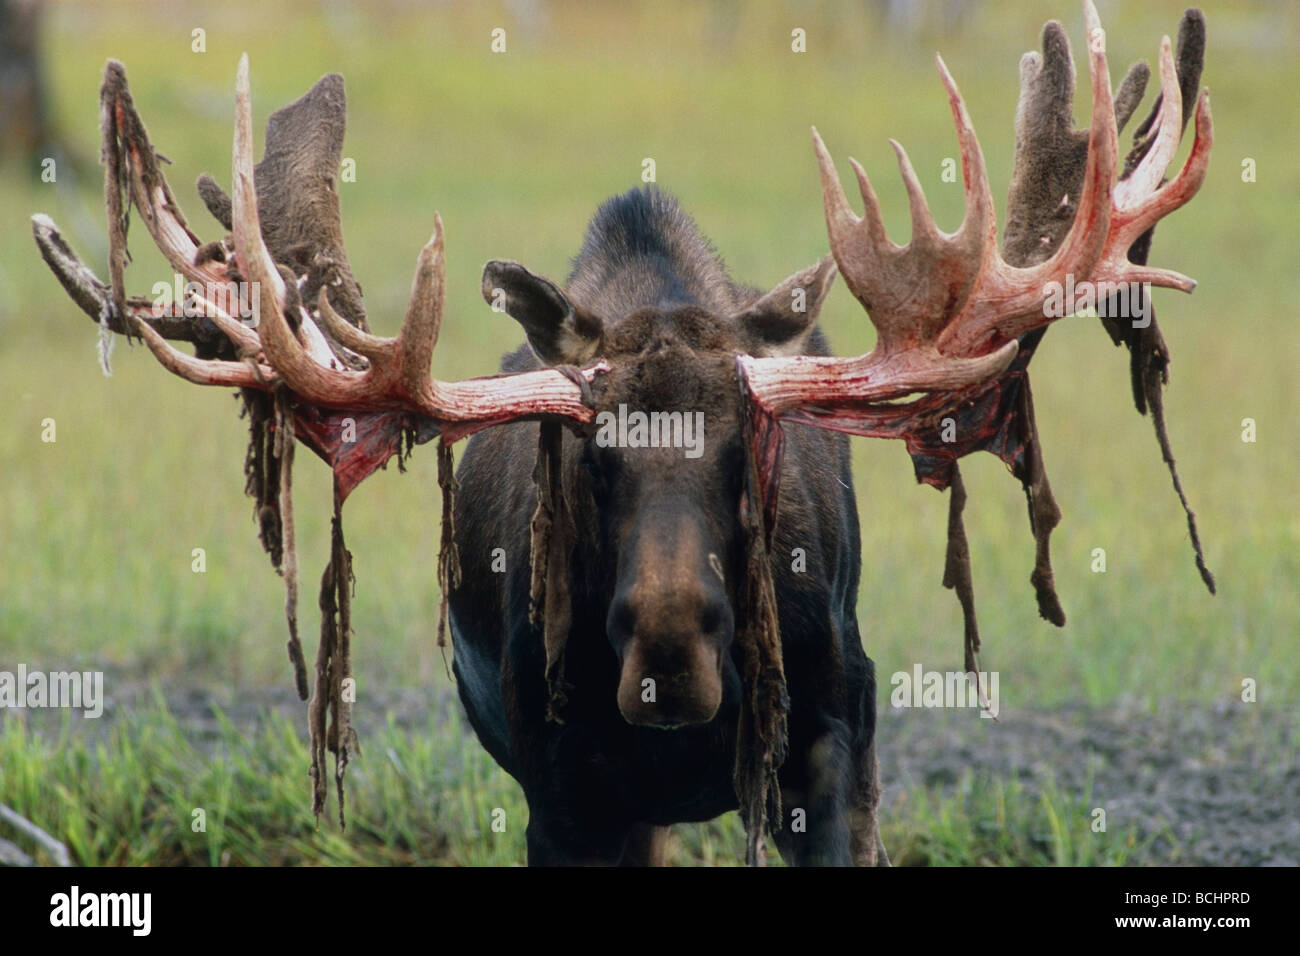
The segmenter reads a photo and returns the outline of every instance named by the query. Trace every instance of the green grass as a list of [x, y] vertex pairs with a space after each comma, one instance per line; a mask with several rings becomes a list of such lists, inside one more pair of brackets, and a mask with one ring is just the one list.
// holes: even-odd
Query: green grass
[[1159, 836], [1174, 840], [1166, 831], [1139, 838], [1134, 824], [1115, 832], [1092, 829], [1090, 788], [1078, 794], [1066, 793], [1049, 780], [1036, 794], [1016, 781], [1006, 781], [969, 771], [960, 779], [954, 793], [934, 794], [922, 788], [905, 789], [884, 811], [883, 835], [895, 866], [1117, 866], [1140, 862], [1143, 851]]
[[[75, 863], [86, 865], [159, 865], [414, 864], [506, 865], [521, 860], [526, 812], [518, 789], [504, 786], [485, 752], [459, 731], [457, 716], [446, 726], [410, 734], [390, 726], [366, 739], [362, 757], [348, 769], [348, 829], [342, 832], [333, 820], [334, 803], [318, 829], [306, 807], [308, 753], [297, 727], [279, 712], [266, 715], [253, 736], [245, 735], [218, 711], [218, 738], [201, 746], [173, 719], [159, 692], [155, 701], [94, 745], [65, 728], [59, 736], [28, 733], [21, 722], [11, 721], [0, 739], [0, 767], [10, 805], [65, 840]], [[490, 822], [495, 808], [505, 810], [505, 832], [493, 832]]]
[[[154, 701], [92, 744], [65, 721], [59, 734], [35, 734], [17, 719], [6, 722], [0, 736], [0, 777], [4, 802], [65, 841], [75, 865], [512, 865], [524, 862], [527, 812], [520, 792], [464, 730], [454, 710], [446, 724], [404, 730], [392, 723], [365, 738], [362, 755], [347, 770], [348, 828], [340, 831], [333, 819], [334, 800], [318, 828], [304, 806], [308, 754], [297, 728], [280, 712], [264, 713], [255, 732], [246, 735], [218, 710], [215, 739], [196, 743], [193, 730], [179, 726], [156, 687]], [[1122, 865], [1143, 849], [1132, 829], [1094, 834], [1089, 827], [1090, 793], [1064, 794], [1049, 782], [1037, 796], [1018, 785], [967, 772], [951, 794], [934, 794], [919, 786], [901, 790], [885, 811], [882, 835], [899, 865]], [[674, 827], [668, 849], [669, 864], [735, 865], [743, 856], [744, 833], [737, 815], [733, 812], [707, 824]]]
[[[549, 6], [546, 22], [531, 30], [495, 4], [386, 9], [306, 5], [292, 44], [267, 4], [149, 6], [150, 30], [137, 9], [90, 3], [57, 4], [47, 34], [54, 108], [64, 133], [88, 162], [98, 154], [96, 97], [104, 58], [120, 57], [177, 195], [202, 238], [218, 235], [191, 188], [202, 170], [227, 183], [234, 65], [244, 49], [252, 56], [255, 124], [331, 69], [347, 75], [350, 112], [345, 155], [356, 160], [357, 182], [341, 185], [347, 246], [378, 331], [397, 329], [417, 252], [440, 209], [448, 228], [449, 304], [434, 374], [457, 378], [490, 372], [520, 332], [478, 298], [480, 264], [501, 256], [562, 279], [596, 203], [639, 182], [642, 158], [656, 158], [659, 185], [678, 195], [743, 280], [770, 286], [827, 251], [808, 125], [817, 124], [839, 162], [855, 154], [872, 174], [893, 237], [907, 238], [906, 201], [885, 138], [906, 143], [942, 227], [960, 221], [960, 187], [938, 178], [957, 145], [930, 56], [939, 48], [966, 95], [999, 198], [1009, 182], [1017, 61], [1049, 16], [1063, 19], [1078, 50], [1082, 20], [1075, 0], [1045, 3], [990, 3], [960, 29], [893, 35], [868, 14], [825, 5]], [[1221, 593], [1209, 598], [1193, 569], [1185, 526], [1149, 426], [1131, 408], [1125, 359], [1092, 320], [1068, 320], [1050, 333], [1032, 365], [1045, 457], [1065, 519], [1052, 541], [1058, 585], [1070, 622], [1061, 632], [1038, 620], [1028, 579], [1034, 557], [1020, 488], [989, 455], [963, 464], [986, 668], [1000, 670], [1004, 697], [1031, 706], [1138, 699], [1155, 708], [1236, 695], [1245, 676], [1258, 680], [1261, 701], [1281, 704], [1298, 683], [1300, 433], [1294, 421], [1299, 174], [1287, 115], [1295, 114], [1300, 10], [1274, 4], [1208, 3], [1208, 69], [1216, 127], [1214, 162], [1200, 196], [1159, 228], [1153, 260], [1198, 278], [1196, 294], [1157, 293], [1156, 304], [1174, 359], [1166, 406], [1172, 439]], [[240, 471], [246, 432], [228, 393], [191, 387], [163, 373], [144, 350], [117, 347], [111, 381], [96, 370], [95, 332], [40, 263], [28, 230], [32, 212], [51, 213], [86, 259], [103, 272], [103, 218], [96, 170], [78, 186], [42, 183], [12, 160], [0, 166], [0, 457], [5, 495], [0, 518], [0, 667], [20, 660], [35, 668], [101, 661], [148, 679], [227, 686], [291, 682], [283, 650], [282, 591], [257, 543]], [[66, 811], [85, 861], [191, 860], [383, 858], [390, 825], [445, 841], [406, 851], [464, 863], [518, 859], [429, 814], [460, 786], [434, 759], [462, 746], [449, 728], [431, 728], [432, 743], [395, 746], [412, 778], [371, 768], [376, 797], [417, 793], [428, 805], [398, 821], [327, 838], [301, 830], [302, 780], [284, 795], [252, 790], [234, 761], [204, 792], [236, 792], [218, 850], [195, 850], [163, 817], [185, 805], [168, 786], [128, 798], [126, 738], [95, 773], [121, 776], [115, 826], [143, 826], [155, 836], [118, 847], [112, 830]], [[956, 601], [940, 587], [947, 498], [915, 484], [902, 446], [854, 441], [865, 570], [858, 614], [880, 672], [959, 665], [961, 622]], [[406, 476], [381, 472], [349, 500], [347, 521], [358, 577], [355, 660], [359, 686], [447, 686], [434, 638], [438, 501], [432, 453], [419, 449]], [[937, 808], [918, 801], [896, 834], [934, 862], [979, 860], [974, 822], [990, 808], [968, 795]], [[1160, 35], [1176, 29], [1180, 3], [1102, 4], [1114, 80], [1134, 58], [1153, 59]], [[304, 580], [314, 580], [327, 554], [329, 485], [324, 469], [300, 456], [298, 510]], [[841, 355], [871, 348], [867, 317], [839, 284], [822, 320]], [[295, 734], [272, 725], [245, 756], [292, 778], [304, 766]], [[168, 274], [136, 221], [128, 281], [140, 293]], [[481, 752], [463, 757], [488, 790], [518, 809], [518, 792]], [[15, 737], [8, 727], [0, 800], [14, 800], [14, 748], [79, 747]], [[990, 843], [980, 853], [995, 861], [1056, 859], [1057, 850]], [[140, 751], [181, 745], [167, 724], [132, 723]], [[682, 850], [690, 857], [730, 859], [740, 842], [717, 833]], [[995, 781], [970, 793], [1004, 797], [1024, 821], [1040, 814]], [[509, 53], [488, 53], [488, 30], [508, 28]], [[808, 29], [810, 53], [789, 53], [791, 27]], [[189, 53], [190, 29], [207, 28], [207, 53]], [[40, 781], [18, 790], [63, 805]], [[1239, 440], [1245, 417], [1257, 420], [1258, 443]], [[1088, 570], [1096, 547], [1107, 549], [1107, 573]], [[1241, 182], [1242, 158], [1256, 160], [1258, 182]], [[44, 418], [57, 421], [57, 443], [40, 442]], [[196, 547], [206, 549], [207, 574], [189, 570]], [[266, 847], [254, 826], [275, 819]]]

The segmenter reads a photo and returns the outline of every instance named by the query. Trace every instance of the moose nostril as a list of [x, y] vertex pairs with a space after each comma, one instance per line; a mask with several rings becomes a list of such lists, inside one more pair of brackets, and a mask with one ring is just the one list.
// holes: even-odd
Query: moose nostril
[[635, 631], [637, 616], [632, 604], [625, 599], [619, 598], [614, 601], [611, 607], [609, 619], [609, 627], [612, 633], [623, 635], [632, 635]]
[[724, 615], [722, 606], [719, 602], [709, 601], [703, 610], [700, 623], [701, 629], [704, 634], [714, 634], [722, 624]]

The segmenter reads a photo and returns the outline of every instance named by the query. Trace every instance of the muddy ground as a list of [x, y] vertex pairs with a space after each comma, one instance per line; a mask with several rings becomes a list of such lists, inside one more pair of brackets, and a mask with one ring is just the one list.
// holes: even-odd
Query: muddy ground
[[[1136, 826], [1139, 839], [1155, 838], [1136, 862], [1193, 865], [1300, 865], [1300, 766], [1296, 761], [1300, 727], [1295, 716], [1279, 708], [1228, 701], [1148, 710], [1128, 703], [1099, 709], [1074, 704], [1051, 710], [1002, 710], [998, 720], [981, 719], [974, 710], [892, 709], [884, 698], [878, 727], [885, 813], [892, 797], [912, 785], [950, 793], [970, 771], [1019, 781], [1031, 795], [1053, 785], [1058, 793], [1080, 800], [1091, 779], [1089, 806], [1104, 806], [1109, 828]], [[304, 707], [291, 689], [266, 688], [233, 693], [170, 687], [166, 693], [170, 710], [196, 743], [219, 736], [211, 705], [215, 704], [241, 729], [253, 730], [261, 712], [277, 709], [305, 727]], [[448, 691], [432, 696], [416, 688], [369, 695], [353, 716], [362, 737], [392, 714], [400, 726], [424, 729], [431, 708], [460, 707]], [[122, 715], [150, 705], [149, 690], [108, 675], [105, 715], [97, 720], [75, 720], [76, 733], [106, 733]], [[56, 731], [63, 714], [49, 711], [26, 711], [29, 729]]]
[[1110, 829], [1136, 824], [1139, 839], [1170, 832], [1176, 841], [1158, 835], [1138, 862], [1198, 865], [1300, 865], [1300, 768], [1297, 764], [1297, 728], [1293, 714], [1252, 704], [1219, 702], [1205, 705], [1165, 707], [1153, 714], [1130, 704], [1101, 709], [1075, 705], [1049, 711], [1002, 711], [997, 721], [978, 718], [973, 711], [884, 709], [879, 723], [881, 772], [887, 806], [891, 789], [915, 783], [931, 788], [953, 788], [968, 768], [1019, 781], [1032, 793], [1053, 780], [1060, 793], [1081, 796], [1091, 775], [1091, 806], [1104, 806]]

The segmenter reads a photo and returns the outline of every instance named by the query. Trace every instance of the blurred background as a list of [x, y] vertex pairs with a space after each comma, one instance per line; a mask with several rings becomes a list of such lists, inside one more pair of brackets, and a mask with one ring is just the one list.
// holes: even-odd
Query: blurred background
[[[400, 324], [416, 255], [440, 210], [447, 228], [449, 302], [433, 374], [452, 379], [490, 373], [522, 334], [478, 295], [483, 261], [508, 257], [561, 281], [597, 204], [639, 183], [646, 157], [744, 282], [769, 287], [828, 251], [808, 127], [817, 125], [841, 168], [855, 155], [871, 174], [893, 239], [908, 237], [907, 204], [887, 138], [905, 143], [942, 229], [959, 225], [963, 194], [940, 171], [959, 152], [932, 55], [941, 50], [978, 130], [1001, 213], [1011, 170], [1018, 61], [1052, 17], [1065, 23], [1082, 70], [1082, 12], [1074, 0], [1044, 2], [668, 3], [140, 3], [0, 1], [0, 489], [0, 669], [104, 669], [110, 705], [100, 722], [0, 711], [0, 799], [62, 839], [82, 862], [521, 862], [526, 814], [518, 789], [467, 736], [435, 640], [438, 501], [433, 451], [372, 477], [348, 502], [347, 528], [357, 574], [354, 656], [364, 759], [350, 770], [356, 826], [311, 825], [302, 714], [284, 652], [283, 591], [258, 543], [241, 471], [247, 431], [229, 391], [191, 387], [161, 370], [144, 348], [117, 345], [110, 379], [98, 370], [96, 331], [43, 266], [30, 236], [30, 215], [49, 213], [87, 264], [107, 275], [97, 95], [105, 59], [118, 57], [190, 226], [205, 241], [221, 235], [192, 188], [202, 171], [228, 186], [235, 62], [249, 52], [259, 155], [265, 117], [333, 70], [346, 75], [349, 111], [344, 157], [355, 162], [355, 181], [340, 183], [345, 241], [376, 332], [392, 335]], [[925, 863], [1298, 862], [1295, 690], [1300, 684], [1300, 529], [1296, 395], [1300, 172], [1294, 125], [1300, 91], [1300, 7], [1262, 2], [1205, 2], [1215, 141], [1211, 172], [1197, 199], [1159, 226], [1151, 262], [1197, 278], [1193, 296], [1157, 290], [1154, 302], [1174, 358], [1165, 403], [1171, 438], [1220, 594], [1205, 593], [1151, 425], [1132, 409], [1127, 359], [1092, 318], [1067, 319], [1050, 333], [1031, 366], [1045, 459], [1064, 518], [1052, 541], [1057, 584], [1069, 621], [1060, 631], [1038, 618], [1029, 579], [1034, 553], [1021, 489], [992, 455], [962, 462], [985, 669], [1001, 672], [1002, 720], [889, 708], [889, 678], [895, 671], [961, 669], [961, 609], [941, 585], [947, 497], [916, 484], [902, 444], [860, 439], [853, 444], [865, 563], [858, 615], [880, 678], [884, 837], [898, 861]], [[1184, 4], [1099, 2], [1114, 85], [1134, 59], [1154, 63], [1162, 34], [1175, 35]], [[315, 653], [314, 583], [328, 554], [328, 470], [304, 454], [296, 473], [306, 652]], [[736, 862], [742, 842], [735, 821], [675, 829], [675, 862]], [[839, 355], [871, 348], [870, 321], [839, 283], [821, 319]], [[141, 295], [172, 276], [136, 221], [127, 288]], [[220, 827], [191, 832], [193, 806], [222, 806]], [[487, 814], [500, 805], [513, 816], [505, 835], [489, 832]], [[1110, 831], [1089, 831], [1091, 808], [1109, 807]], [[191, 571], [193, 548], [206, 550], [206, 573]], [[1243, 679], [1256, 681], [1257, 702], [1242, 702]], [[55, 419], [57, 441], [42, 442], [43, 420]], [[792, 52], [793, 30], [806, 31], [806, 52]]]

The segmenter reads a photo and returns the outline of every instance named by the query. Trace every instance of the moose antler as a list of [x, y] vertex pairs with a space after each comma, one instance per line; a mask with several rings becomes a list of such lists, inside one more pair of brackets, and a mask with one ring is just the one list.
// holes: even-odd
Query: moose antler
[[[33, 229], [41, 254], [75, 303], [99, 322], [106, 341], [115, 333], [141, 338], [165, 369], [195, 384], [240, 387], [252, 424], [246, 490], [255, 497], [263, 542], [285, 580], [289, 654], [300, 696], [307, 699], [307, 675], [297, 631], [297, 567], [290, 488], [294, 435], [331, 464], [335, 475], [331, 554], [321, 585], [322, 624], [314, 694], [309, 705], [314, 811], [318, 817], [326, 803], [325, 750], [334, 752], [340, 824], [343, 820], [343, 776], [355, 738], [343, 685], [350, 672], [352, 558], [343, 541], [341, 509], [345, 497], [368, 475], [411, 444], [439, 437], [438, 467], [444, 517], [438, 575], [443, 596], [437, 642], [444, 644], [450, 583], [459, 575], [451, 524], [452, 468], [449, 444], [481, 428], [513, 421], [542, 420], [556, 433], [561, 422], [588, 424], [595, 414], [584, 398], [588, 383], [608, 366], [532, 372], [449, 382], [432, 379], [429, 367], [446, 303], [443, 228], [437, 215], [433, 237], [420, 253], [404, 324], [392, 340], [370, 334], [343, 246], [334, 184], [345, 119], [342, 77], [328, 75], [304, 97], [270, 117], [265, 158], [254, 169], [248, 61], [243, 57], [237, 73], [232, 198], [207, 177], [199, 180], [199, 192], [215, 217], [234, 232], [228, 241], [200, 244], [173, 198], [129, 92], [123, 65], [110, 60], [100, 94], [109, 225], [109, 283], [79, 261], [48, 216], [34, 216]], [[187, 279], [184, 300], [164, 307], [125, 293], [126, 231], [132, 205], [176, 274]], [[183, 354], [167, 340], [191, 341], [197, 354]], [[259, 204], [258, 184], [267, 192]]]
[[[861, 219], [850, 211], [830, 156], [814, 128], [830, 243], [839, 270], [879, 331], [874, 351], [852, 359], [737, 357], [757, 487], [751, 510], [763, 509], [767, 535], [775, 524], [783, 440], [779, 421], [792, 421], [865, 436], [905, 439], [918, 480], [951, 491], [944, 586], [956, 590], [964, 616], [966, 670], [976, 672], [980, 644], [963, 513], [966, 499], [957, 460], [979, 449], [995, 453], [1024, 485], [1036, 550], [1032, 581], [1041, 617], [1061, 627], [1066, 617], [1055, 592], [1048, 540], [1060, 517], [1048, 483], [1036, 427], [1027, 365], [1053, 318], [1043, 306], [1053, 283], [1093, 281], [1099, 307], [1129, 282], [1191, 290], [1195, 283], [1178, 273], [1146, 267], [1154, 224], [1193, 197], [1205, 179], [1213, 137], [1208, 91], [1196, 96], [1205, 45], [1204, 17], [1189, 9], [1180, 24], [1177, 66], [1166, 36], [1160, 50], [1161, 95], [1116, 178], [1117, 136], [1141, 100], [1148, 73], [1145, 63], [1134, 64], [1112, 102], [1104, 38], [1093, 3], [1083, 0], [1093, 101], [1089, 130], [1072, 131], [1073, 68], [1067, 36], [1055, 21], [1043, 28], [1043, 53], [1022, 58], [1016, 156], [1004, 249], [998, 254], [993, 209], [982, 153], [960, 95], [941, 58], [935, 57], [950, 103], [962, 151], [966, 214], [959, 232], [948, 236], [937, 229], [904, 149], [894, 142], [909, 198], [914, 233], [908, 247], [898, 247], [886, 237], [876, 198], [863, 168], [853, 161], [865, 208]], [[1101, 318], [1112, 338], [1130, 346], [1135, 401], [1141, 413], [1151, 409], [1162, 451], [1186, 514], [1198, 571], [1212, 594], [1216, 583], [1204, 561], [1194, 517], [1178, 478], [1163, 421], [1160, 387], [1167, 379], [1168, 355], [1144, 287], [1138, 286], [1142, 323]], [[1167, 185], [1162, 178], [1178, 147], [1195, 99], [1196, 139], [1183, 170]]]
[[1190, 292], [1196, 283], [1179, 273], [1130, 263], [1127, 250], [1142, 233], [1193, 197], [1205, 178], [1213, 138], [1207, 90], [1197, 102], [1195, 143], [1183, 170], [1163, 189], [1161, 181], [1181, 139], [1181, 95], [1169, 39], [1164, 37], [1160, 53], [1162, 100], [1155, 143], [1133, 174], [1117, 185], [1117, 128], [1105, 53], [1105, 38], [1092, 2], [1084, 0], [1093, 102], [1086, 170], [1073, 224], [1054, 254], [1045, 261], [1022, 269], [1008, 264], [997, 250], [994, 207], [982, 153], [959, 90], [940, 57], [935, 62], [948, 94], [962, 153], [966, 214], [959, 231], [950, 235], [938, 231], [905, 150], [893, 141], [909, 200], [914, 235], [907, 246], [899, 247], [887, 238], [875, 193], [863, 168], [852, 160], [865, 207], [862, 218], [851, 213], [834, 166], [816, 129], [812, 132], [821, 172], [827, 226], [832, 252], [849, 288], [864, 306], [879, 335], [876, 346], [869, 354], [849, 359], [810, 357], [741, 358], [740, 364], [753, 400], [769, 415], [859, 434], [894, 433], [900, 418], [953, 403], [953, 398], [886, 405], [916, 392], [956, 392], [989, 380], [1003, 372], [1017, 355], [1017, 337], [1055, 321], [1044, 307], [1053, 284], [1092, 282], [1109, 284], [1146, 283]]
[[[327, 284], [320, 288], [318, 322], [297, 295], [297, 278], [274, 261], [264, 242], [254, 181], [248, 63], [244, 56], [237, 72], [232, 214], [233, 258], [210, 256], [193, 235], [172, 196], [131, 103], [120, 63], [108, 64], [103, 108], [116, 114], [105, 119], [123, 128], [120, 161], [129, 194], [160, 251], [188, 283], [189, 302], [162, 310], [122, 294], [121, 267], [124, 248], [121, 203], [110, 194], [111, 288], [98, 280], [70, 251], [47, 216], [34, 218], [34, 235], [45, 259], [77, 303], [114, 331], [138, 335], [165, 368], [192, 383], [264, 390], [287, 389], [297, 401], [321, 409], [406, 413], [450, 442], [487, 426], [515, 420], [550, 418], [587, 424], [594, 415], [575, 380], [555, 369], [450, 382], [433, 379], [428, 369], [442, 320], [445, 297], [443, 226], [437, 215], [433, 237], [420, 253], [404, 325], [395, 339], [373, 336], [341, 318], [331, 306]], [[242, 360], [189, 356], [167, 342], [168, 338], [217, 344], [223, 335]], [[231, 316], [232, 307], [211, 292], [232, 288], [256, 289], [238, 302], [253, 318], [247, 326]], [[588, 382], [601, 370], [598, 365], [580, 373]], [[341, 348], [331, 348], [320, 324]]]

